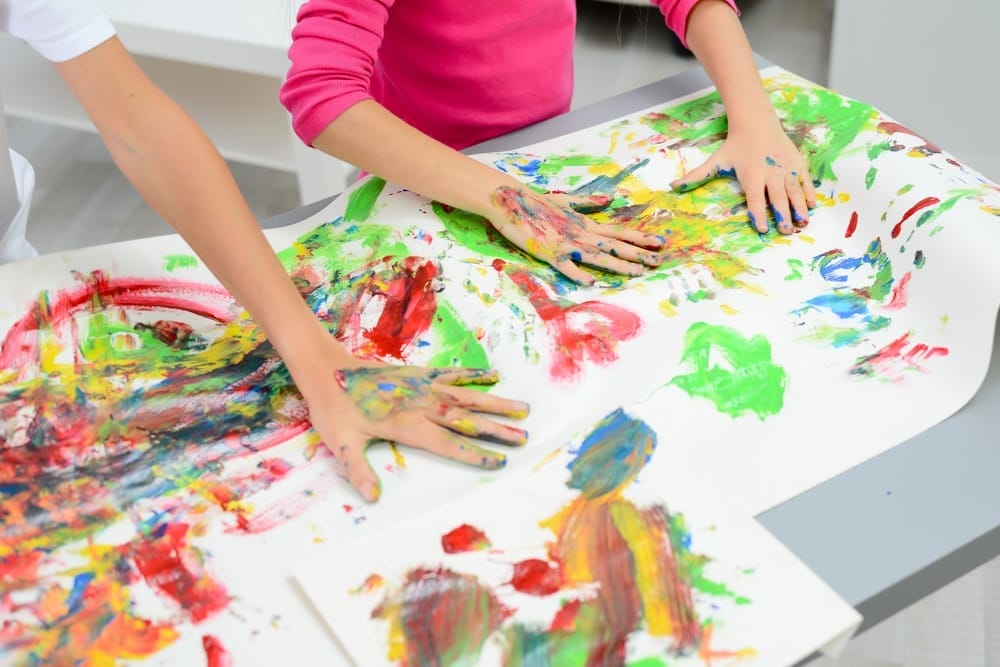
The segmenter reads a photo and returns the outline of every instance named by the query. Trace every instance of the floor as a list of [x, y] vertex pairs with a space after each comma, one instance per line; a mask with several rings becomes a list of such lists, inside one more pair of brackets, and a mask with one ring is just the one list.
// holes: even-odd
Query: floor
[[[93, 135], [8, 118], [11, 144], [34, 163], [38, 180], [28, 237], [41, 253], [170, 233], [171, 229], [146, 206], [112, 164], [101, 142]], [[1000, 667], [1000, 558], [981, 567], [853, 640], [839, 660], [820, 659], [810, 667]], [[579, 0], [580, 14], [576, 52], [577, 85], [573, 105], [579, 107], [693, 67], [694, 61], [679, 54], [655, 10], [594, 0]], [[743, 24], [756, 51], [769, 60], [811, 80], [825, 84], [831, 17], [829, 3], [816, 0], [742, 0]], [[299, 202], [293, 174], [231, 163], [236, 179], [256, 215], [263, 218], [294, 208]]]

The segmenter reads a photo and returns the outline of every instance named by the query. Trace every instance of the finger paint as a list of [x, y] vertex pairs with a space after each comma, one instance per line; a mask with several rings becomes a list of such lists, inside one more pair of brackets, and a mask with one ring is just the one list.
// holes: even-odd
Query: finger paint
[[[668, 384], [678, 387], [690, 396], [709, 399], [718, 411], [734, 418], [750, 412], [763, 420], [780, 412], [783, 407], [787, 376], [785, 370], [773, 361], [770, 343], [760, 334], [747, 338], [731, 327], [713, 325], [698, 321], [687, 330], [680, 363], [688, 367], [689, 372], [672, 378]], [[717, 356], [725, 360], [729, 368], [711, 364], [711, 360]]]

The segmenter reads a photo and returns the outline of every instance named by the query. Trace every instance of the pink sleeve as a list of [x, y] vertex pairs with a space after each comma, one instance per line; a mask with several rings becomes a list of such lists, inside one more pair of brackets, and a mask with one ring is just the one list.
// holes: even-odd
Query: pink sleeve
[[[693, 8], [701, 0], [652, 0], [653, 4], [658, 6], [665, 19], [666, 24], [679, 38], [686, 48], [687, 46], [686, 32], [688, 18]], [[724, 0], [738, 15], [740, 11], [733, 0]]]
[[395, 0], [309, 0], [299, 9], [296, 26], [292, 29], [292, 44], [289, 50], [290, 68], [279, 94], [280, 100], [291, 114], [294, 131], [308, 145], [347, 108], [371, 97], [370, 84], [389, 11]]

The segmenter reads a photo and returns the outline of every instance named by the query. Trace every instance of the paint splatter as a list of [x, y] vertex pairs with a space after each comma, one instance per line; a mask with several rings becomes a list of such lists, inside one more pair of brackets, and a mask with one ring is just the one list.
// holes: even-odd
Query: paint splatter
[[419, 568], [409, 572], [398, 590], [389, 594], [372, 612], [372, 617], [383, 619], [389, 624], [388, 659], [403, 665], [474, 665], [485, 642], [512, 612], [500, 602], [495, 592], [477, 581], [475, 577], [457, 573], [445, 568], [429, 569]]
[[446, 553], [459, 553], [483, 550], [488, 549], [491, 545], [489, 540], [485, 534], [479, 529], [469, 524], [463, 524], [444, 535], [441, 540], [442, 548]]
[[909, 332], [902, 335], [872, 354], [857, 358], [850, 371], [852, 374], [864, 377], [873, 377], [889, 383], [898, 383], [905, 380], [905, 375], [910, 372], [928, 372], [924, 363], [935, 358], [947, 356], [949, 352], [947, 347], [912, 342]]
[[206, 655], [206, 667], [233, 667], [234, 662], [231, 655], [218, 638], [212, 635], [204, 635], [202, 639], [203, 648]]
[[193, 268], [199, 266], [199, 261], [197, 257], [193, 255], [183, 254], [171, 254], [164, 256], [164, 263], [163, 267], [165, 271], [172, 272], [178, 269], [187, 268]]
[[382, 589], [385, 585], [385, 581], [383, 577], [376, 573], [368, 575], [363, 583], [356, 588], [350, 590], [350, 594], [370, 594]]
[[[761, 334], [746, 338], [734, 329], [698, 321], [687, 330], [681, 361], [689, 367], [691, 372], [673, 378], [669, 383], [677, 386], [693, 397], [700, 397], [710, 399], [719, 411], [735, 418], [751, 411], [761, 419], [777, 414], [782, 409], [787, 375], [782, 367], [773, 362], [770, 344]], [[728, 367], [711, 364], [711, 359], [718, 354]]]

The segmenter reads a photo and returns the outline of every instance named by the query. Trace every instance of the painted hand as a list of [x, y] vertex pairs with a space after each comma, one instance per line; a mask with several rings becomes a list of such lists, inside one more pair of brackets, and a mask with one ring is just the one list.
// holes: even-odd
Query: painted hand
[[782, 129], [775, 118], [766, 128], [756, 128], [751, 131], [738, 132], [731, 130], [721, 148], [703, 163], [672, 183], [671, 187], [680, 192], [690, 191], [718, 177], [736, 177], [745, 192], [750, 221], [758, 233], [766, 233], [769, 227], [767, 210], [769, 205], [778, 230], [782, 234], [793, 234], [794, 228], [808, 225], [809, 209], [816, 206], [816, 193], [804, 158]]
[[573, 197], [565, 195], [540, 195], [526, 188], [502, 186], [493, 193], [491, 200], [496, 212], [490, 219], [495, 228], [513, 244], [544, 262], [579, 284], [593, 285], [595, 278], [581, 269], [577, 264], [586, 264], [616, 273], [639, 277], [646, 266], [658, 266], [663, 260], [656, 251], [664, 246], [664, 238], [615, 225], [597, 223], [582, 214], [605, 208], [610, 203], [607, 197]]
[[504, 455], [479, 446], [469, 438], [476, 438], [509, 445], [523, 445], [527, 440], [527, 432], [484, 417], [481, 413], [520, 418], [527, 415], [528, 406], [524, 403], [485, 394], [460, 385], [490, 385], [497, 382], [498, 374], [491, 370], [378, 365], [367, 367], [341, 369], [335, 372], [338, 391], [329, 392], [322, 398], [307, 396], [313, 427], [336, 458], [349, 482], [367, 500], [374, 503], [380, 496], [380, 482], [365, 457], [366, 446], [375, 440], [384, 440], [422, 449], [458, 461], [487, 469], [501, 469], [507, 462]]

